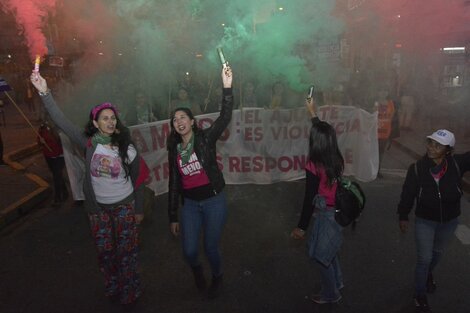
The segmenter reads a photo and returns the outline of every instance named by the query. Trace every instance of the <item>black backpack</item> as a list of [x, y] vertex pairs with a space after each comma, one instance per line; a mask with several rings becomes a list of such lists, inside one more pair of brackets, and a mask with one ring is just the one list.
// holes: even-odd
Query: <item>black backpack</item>
[[345, 227], [351, 224], [354, 230], [356, 223], [364, 208], [366, 199], [363, 191], [359, 184], [346, 178], [342, 177], [339, 181], [337, 187], [336, 193], [335, 208], [335, 219], [338, 224]]

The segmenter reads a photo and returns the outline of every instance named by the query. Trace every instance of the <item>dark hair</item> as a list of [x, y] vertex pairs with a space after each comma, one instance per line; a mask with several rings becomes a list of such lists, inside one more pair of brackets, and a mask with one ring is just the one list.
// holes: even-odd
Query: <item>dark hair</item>
[[324, 168], [327, 178], [328, 183], [330, 186], [341, 177], [344, 169], [344, 160], [337, 143], [336, 133], [333, 127], [326, 122], [320, 120], [320, 122], [313, 124], [310, 131], [309, 142], [309, 160], [316, 165], [315, 166]]
[[193, 124], [192, 129], [195, 134], [201, 130], [197, 127], [197, 122], [192, 112], [189, 108], [183, 107], [178, 107], [171, 112], [170, 119], [170, 133], [167, 138], [167, 150], [171, 150], [176, 147], [177, 144], [182, 142], [182, 140], [181, 135], [179, 135], [174, 127], [173, 122], [176, 112], [181, 111], [185, 112], [188, 116], [190, 119], [195, 121]]
[[[128, 155], [128, 148], [130, 144], [133, 144], [130, 133], [130, 130], [123, 124], [115, 110], [112, 111], [115, 112], [116, 120], [116, 128], [115, 132], [111, 136], [111, 144], [118, 147], [119, 155], [121, 159], [123, 167], [125, 171], [125, 177], [128, 178], [130, 170], [130, 166], [128, 163], [129, 160]], [[101, 113], [104, 109], [111, 109], [109, 108], [102, 108], [96, 115], [96, 119], [93, 119], [93, 115], [90, 111], [89, 120], [85, 127], [85, 135], [89, 138], [93, 137], [99, 130], [95, 126], [93, 122], [98, 120]]]

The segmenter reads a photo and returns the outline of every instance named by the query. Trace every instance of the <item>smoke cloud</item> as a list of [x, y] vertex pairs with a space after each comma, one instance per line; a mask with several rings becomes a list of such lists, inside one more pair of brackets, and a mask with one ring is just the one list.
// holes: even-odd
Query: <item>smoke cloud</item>
[[[27, 41], [31, 56], [48, 53], [44, 30], [46, 18], [51, 17], [61, 36], [56, 42], [55, 54], [71, 59], [71, 72], [63, 75], [73, 78], [74, 90], [62, 99], [69, 107], [82, 111], [100, 102], [111, 101], [125, 109], [134, 105], [134, 95], [137, 90], [143, 91], [159, 109], [162, 117], [167, 116], [170, 99], [175, 96], [182, 81], [195, 85], [204, 92], [190, 95], [201, 103], [211, 86], [220, 88], [220, 65], [215, 48], [222, 47], [227, 59], [234, 69], [236, 92], [246, 81], [254, 82], [258, 93], [269, 93], [274, 82], [281, 81], [293, 91], [304, 94], [311, 83], [321, 90], [333, 89], [339, 81], [353, 80], [357, 69], [372, 71], [385, 66], [378, 60], [371, 60], [378, 51], [389, 49], [391, 45], [396, 45], [408, 63], [418, 63], [442, 45], [444, 34], [465, 31], [462, 21], [469, 20], [469, 11], [462, 0], [418, 0], [378, 0], [356, 1], [357, 7], [339, 9], [345, 2], [318, 0], [283, 1], [279, 0], [171, 0], [60, 0], [1, 0], [5, 10], [15, 13], [18, 25]], [[352, 38], [351, 47], [359, 57], [345, 68], [339, 56], [339, 40]], [[356, 88], [357, 94], [365, 94], [367, 99], [375, 96], [373, 91]], [[401, 64], [402, 71], [413, 67]]]
[[56, 6], [56, 0], [1, 0], [2, 9], [6, 12], [10, 12], [14, 14], [17, 21], [18, 31], [24, 36], [30, 54], [31, 60], [34, 60], [35, 56], [39, 55], [43, 56], [48, 54], [47, 42], [43, 30], [46, 19], [49, 14], [54, 14]]
[[[319, 0], [301, 0], [282, 3], [272, 0], [253, 1], [249, 0], [230, 1], [224, 0], [182, 0], [166, 1], [144, 0], [127, 1], [123, 0], [62, 0], [54, 20], [61, 33], [61, 47], [56, 47], [57, 56], [75, 46], [76, 53], [72, 63], [74, 82], [74, 94], [63, 100], [72, 107], [77, 108], [77, 101], [87, 108], [101, 101], [113, 101], [124, 107], [132, 106], [134, 92], [142, 89], [163, 112], [168, 110], [169, 99], [177, 92], [178, 82], [188, 80], [206, 90], [212, 85], [219, 89], [220, 65], [216, 51], [216, 47], [222, 47], [229, 62], [235, 71], [237, 88], [246, 81], [253, 81], [260, 89], [269, 90], [274, 82], [281, 81], [292, 90], [304, 93], [310, 84], [325, 88], [331, 86], [339, 69], [338, 64], [331, 63], [312, 47], [336, 43], [343, 30], [343, 22], [333, 15], [334, 2]], [[24, 33], [31, 43], [30, 50], [32, 55], [36, 53], [38, 45], [44, 46], [44, 36], [39, 40]], [[17, 16], [19, 25], [29, 19]], [[202, 100], [207, 94], [191, 95]], [[39, 21], [34, 29], [40, 34]], [[31, 1], [31, 6], [36, 7], [36, 3]]]

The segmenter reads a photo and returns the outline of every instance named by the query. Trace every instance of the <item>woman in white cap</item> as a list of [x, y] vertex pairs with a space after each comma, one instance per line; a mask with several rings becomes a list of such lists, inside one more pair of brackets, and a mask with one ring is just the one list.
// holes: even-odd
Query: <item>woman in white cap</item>
[[400, 201], [398, 205], [399, 223], [400, 230], [404, 233], [408, 230], [408, 216], [414, 205], [416, 198], [415, 221], [415, 235], [417, 254], [417, 261], [415, 271], [415, 303], [417, 312], [431, 312], [427, 300], [426, 293], [432, 293], [437, 289], [432, 273], [440, 258], [444, 249], [452, 237], [458, 224], [458, 218], [460, 214], [461, 180], [464, 173], [470, 169], [470, 151], [463, 154], [453, 154], [453, 149], [455, 145], [455, 138], [453, 133], [447, 130], [438, 130], [426, 138], [426, 154], [414, 164], [410, 165], [402, 190]]

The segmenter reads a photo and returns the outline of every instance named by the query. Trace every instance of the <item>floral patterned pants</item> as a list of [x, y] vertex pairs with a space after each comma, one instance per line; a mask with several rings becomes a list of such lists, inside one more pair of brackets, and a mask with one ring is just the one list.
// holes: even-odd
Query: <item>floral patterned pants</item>
[[106, 296], [119, 296], [121, 303], [126, 304], [134, 302], [141, 295], [140, 283], [139, 276], [137, 272], [138, 262], [137, 258], [138, 252], [138, 226], [135, 221], [135, 211], [132, 203], [111, 208], [103, 209], [97, 213], [89, 214], [89, 217], [92, 233], [98, 253], [98, 260], [100, 271], [104, 273]]

